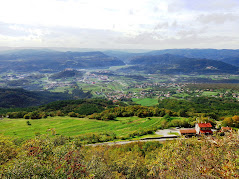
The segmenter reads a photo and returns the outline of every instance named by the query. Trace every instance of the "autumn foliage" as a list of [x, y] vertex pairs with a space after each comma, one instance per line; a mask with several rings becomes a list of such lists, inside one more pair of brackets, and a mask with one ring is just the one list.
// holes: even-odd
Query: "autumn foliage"
[[124, 145], [102, 146], [80, 146], [69, 138], [61, 136], [50, 137], [46, 136], [39, 136], [34, 139], [19, 144], [15, 144], [9, 139], [2, 136], [0, 146], [1, 150], [0, 177], [3, 178], [239, 178], [239, 137], [237, 133], [233, 133], [223, 137], [218, 136], [212, 137], [207, 137], [175, 140], [162, 143], [156, 142], [137, 142]]

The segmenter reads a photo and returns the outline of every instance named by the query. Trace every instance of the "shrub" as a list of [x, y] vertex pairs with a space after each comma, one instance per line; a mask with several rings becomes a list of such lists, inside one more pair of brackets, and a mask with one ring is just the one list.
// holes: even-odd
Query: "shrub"
[[2, 165], [10, 160], [15, 157], [16, 157], [17, 153], [16, 147], [13, 143], [9, 138], [4, 136], [0, 134], [0, 165]]
[[67, 114], [69, 115], [67, 116], [73, 117], [77, 117], [77, 114], [75, 112], [71, 112]]

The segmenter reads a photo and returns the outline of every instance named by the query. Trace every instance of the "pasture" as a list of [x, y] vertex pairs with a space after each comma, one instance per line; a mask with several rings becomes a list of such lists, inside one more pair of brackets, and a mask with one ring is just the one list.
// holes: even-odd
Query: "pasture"
[[[72, 136], [77, 136], [82, 134], [93, 133], [112, 132], [116, 134], [116, 136], [125, 136], [128, 134], [138, 130], [147, 129], [158, 126], [161, 121], [161, 117], [151, 117], [150, 120], [148, 118], [130, 117], [119, 117], [114, 121], [104, 121], [85, 118], [60, 117], [59, 117], [49, 117], [45, 119], [32, 120], [20, 119], [6, 119], [0, 120], [0, 134], [12, 137], [13, 138], [28, 139], [33, 138], [37, 135], [44, 134], [51, 134], [51, 129], [55, 130], [57, 135]], [[28, 120], [29, 122], [31, 125], [26, 124]]]
[[134, 102], [143, 106], [153, 106], [158, 104], [158, 99], [156, 98], [132, 98], [133, 102]]

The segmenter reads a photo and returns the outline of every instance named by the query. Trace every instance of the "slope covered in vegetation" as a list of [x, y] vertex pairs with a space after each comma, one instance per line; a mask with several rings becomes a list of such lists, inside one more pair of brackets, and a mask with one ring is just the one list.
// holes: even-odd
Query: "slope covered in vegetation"
[[159, 142], [133, 143], [125, 145], [103, 146], [94, 147], [90, 146], [85, 146], [81, 147], [77, 141], [73, 141], [69, 138], [58, 136], [51, 138], [48, 136], [40, 136], [22, 143], [16, 141], [12, 141], [4, 136], [0, 136], [0, 177], [3, 178], [239, 178], [239, 167], [239, 139], [237, 134], [232, 134], [226, 137], [204, 138], [197, 140], [197, 138], [167, 142], [160, 144]]
[[162, 55], [156, 55], [150, 56], [144, 55], [146, 56], [141, 56], [133, 57], [130, 62], [131, 65], [136, 65], [126, 68], [121, 69], [119, 70], [130, 71], [134, 70], [137, 71], [142, 71], [146, 73], [153, 74], [151, 73], [176, 74], [192, 74], [196, 73], [203, 74], [220, 74], [222, 73], [237, 74], [239, 70], [239, 68], [230, 64], [225, 63], [221, 61], [211, 60], [207, 59], [193, 58], [189, 58], [181, 56], [174, 55], [168, 54], [164, 54]]
[[89, 98], [93, 95], [89, 92], [84, 93], [82, 89], [74, 89], [71, 95], [67, 93], [62, 93], [43, 91], [29, 91], [22, 89], [18, 89], [0, 88], [0, 108], [21, 108], [33, 106], [37, 106], [49, 103], [53, 101], [66, 100], [77, 98]]

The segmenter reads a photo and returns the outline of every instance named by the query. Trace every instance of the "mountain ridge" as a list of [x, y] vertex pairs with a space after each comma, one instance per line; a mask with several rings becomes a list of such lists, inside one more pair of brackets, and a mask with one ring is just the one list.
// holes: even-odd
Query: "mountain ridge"
[[177, 55], [168, 54], [165, 54], [161, 55], [155, 55], [141, 56], [132, 58], [129, 64], [134, 65], [132, 68], [132, 66], [123, 70], [132, 70], [134, 67], [134, 70], [139, 71], [144, 71], [147, 73], [156, 73], [177, 74], [202, 73], [206, 73], [206, 74], [210, 73], [214, 74], [219, 73], [223, 73], [236, 74], [239, 72], [239, 68], [230, 64], [225, 63], [221, 61], [211, 60], [207, 59], [203, 59], [189, 58]]
[[76, 68], [83, 69], [100, 67], [101, 68], [113, 66], [119, 66], [124, 65], [124, 62], [115, 57], [108, 56], [103, 53], [98, 51], [94, 52], [74, 52], [66, 51], [68, 52], [63, 52], [44, 50], [31, 50], [28, 49], [24, 50], [19, 50], [14, 52], [0, 53], [0, 60], [1, 64], [0, 67], [0, 71], [14, 70], [15, 71], [38, 71], [47, 69], [59, 71], [63, 70], [66, 68]]

